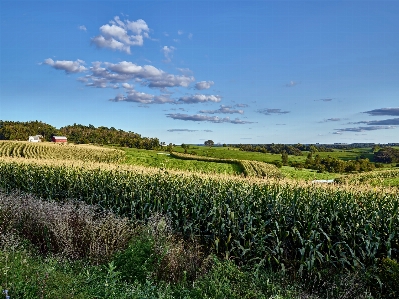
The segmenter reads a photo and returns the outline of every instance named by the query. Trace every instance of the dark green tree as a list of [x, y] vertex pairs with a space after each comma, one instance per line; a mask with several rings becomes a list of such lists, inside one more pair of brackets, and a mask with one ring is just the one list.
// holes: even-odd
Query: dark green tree
[[214, 141], [210, 140], [208, 140], [204, 142], [204, 145], [207, 146], [212, 147], [214, 145]]

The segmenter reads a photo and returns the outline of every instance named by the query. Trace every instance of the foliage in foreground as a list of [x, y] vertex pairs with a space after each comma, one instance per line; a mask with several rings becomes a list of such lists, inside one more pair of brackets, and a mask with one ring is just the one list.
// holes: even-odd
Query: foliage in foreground
[[0, 187], [7, 191], [18, 189], [46, 198], [61, 200], [65, 198], [77, 198], [91, 204], [96, 204], [136, 221], [144, 222], [155, 213], [166, 215], [171, 219], [173, 225], [185, 238], [198, 239], [202, 245], [227, 258], [231, 257], [242, 263], [263, 263], [287, 270], [294, 270], [300, 273], [317, 273], [327, 266], [350, 269], [373, 265], [380, 258], [399, 258], [399, 233], [398, 192], [388, 189], [372, 189], [343, 186], [321, 186], [283, 181], [250, 180], [241, 178], [147, 171], [97, 165], [90, 166], [55, 165], [23, 160], [4, 160], [0, 161]]

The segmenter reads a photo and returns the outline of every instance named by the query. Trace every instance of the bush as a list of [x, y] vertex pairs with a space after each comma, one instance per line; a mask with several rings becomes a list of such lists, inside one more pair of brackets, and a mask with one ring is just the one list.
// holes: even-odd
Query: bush
[[384, 294], [384, 298], [399, 298], [399, 263], [395, 260], [387, 258], [383, 258], [381, 262], [379, 276], [381, 280]]
[[143, 283], [145, 282], [147, 277], [151, 274], [154, 269], [155, 260], [154, 249], [154, 242], [150, 235], [143, 234], [133, 238], [130, 243], [127, 249], [117, 254], [114, 259], [115, 265], [117, 269], [121, 274], [121, 278], [127, 282], [133, 283], [137, 280], [138, 282]]

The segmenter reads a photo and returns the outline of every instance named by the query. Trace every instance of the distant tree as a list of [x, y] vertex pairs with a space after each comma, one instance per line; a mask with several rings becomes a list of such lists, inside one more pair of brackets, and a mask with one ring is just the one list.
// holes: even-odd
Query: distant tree
[[186, 155], [189, 148], [189, 145], [183, 143], [182, 145], [181, 143], [181, 146], [184, 150], [184, 152]]
[[167, 151], [172, 152], [173, 150], [173, 145], [174, 144], [170, 143], [169, 144], [167, 147]]
[[281, 156], [282, 160], [282, 164], [284, 165], [288, 165], [288, 156], [287, 152], [284, 151]]
[[204, 145], [207, 146], [212, 147], [214, 145], [214, 141], [210, 140], [208, 140], [204, 142]]
[[224, 142], [223, 147], [227, 147], [227, 146]]

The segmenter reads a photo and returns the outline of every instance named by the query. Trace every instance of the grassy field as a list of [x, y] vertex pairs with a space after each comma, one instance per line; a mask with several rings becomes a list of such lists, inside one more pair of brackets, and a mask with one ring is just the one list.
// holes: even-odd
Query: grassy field
[[[211, 157], [228, 159], [251, 160], [260, 161], [270, 163], [277, 161], [281, 161], [281, 155], [277, 154], [254, 152], [241, 151], [237, 148], [229, 147], [210, 147], [194, 145], [190, 145], [190, 148], [188, 149], [188, 153], [194, 152], [200, 156], [206, 156]], [[371, 161], [373, 157], [373, 153], [371, 152], [371, 148], [360, 148], [362, 149], [344, 150], [335, 150], [332, 152], [318, 152], [313, 155], [318, 155], [323, 158], [328, 156], [339, 159], [346, 160], [354, 160], [361, 155], [363, 155]], [[305, 162], [308, 152], [303, 152], [303, 156], [295, 156], [289, 155], [289, 161]], [[184, 152], [184, 149], [179, 146], [175, 146], [172, 150], [179, 152]]]
[[213, 173], [237, 175], [243, 171], [237, 166], [238, 165], [222, 163], [177, 159], [170, 156], [168, 152], [136, 149], [130, 148], [119, 148], [125, 151], [126, 155], [125, 164], [136, 165], [159, 168], [162, 169], [171, 169], [189, 171], [203, 173]]

